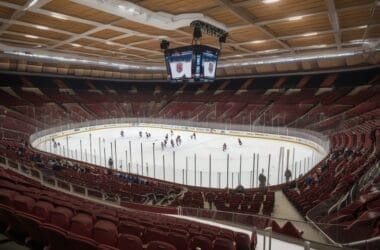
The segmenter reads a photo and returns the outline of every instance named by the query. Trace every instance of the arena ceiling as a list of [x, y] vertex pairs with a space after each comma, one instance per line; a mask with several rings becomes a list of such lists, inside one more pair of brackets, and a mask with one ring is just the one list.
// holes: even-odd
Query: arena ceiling
[[[0, 69], [6, 70], [66, 74], [101, 77], [141, 79], [166, 79], [163, 54], [160, 50], [160, 39], [170, 40], [170, 48], [192, 44], [192, 29], [189, 25], [192, 20], [203, 20], [226, 30], [229, 34], [227, 41], [222, 48], [217, 77], [268, 73], [309, 71], [379, 64], [380, 58], [380, 0], [366, 0], [179, 0], [135, 0], [131, 1], [113, 0], [0, 0]], [[220, 46], [217, 38], [204, 34], [200, 43], [216, 47]]]

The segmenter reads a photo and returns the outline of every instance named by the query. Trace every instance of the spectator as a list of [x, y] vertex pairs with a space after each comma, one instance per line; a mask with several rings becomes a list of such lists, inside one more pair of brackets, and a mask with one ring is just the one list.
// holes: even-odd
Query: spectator
[[262, 169], [262, 171], [260, 175], [259, 176], [259, 183], [260, 181], [259, 186], [260, 187], [265, 187], [266, 185], [266, 176], [264, 174], [264, 169]]
[[306, 177], [305, 182], [305, 183], [308, 187], [309, 186], [313, 185], [313, 179], [311, 175], [310, 174]]
[[292, 175], [291, 171], [288, 167], [285, 172], [286, 183], [288, 183], [290, 179], [292, 176]]

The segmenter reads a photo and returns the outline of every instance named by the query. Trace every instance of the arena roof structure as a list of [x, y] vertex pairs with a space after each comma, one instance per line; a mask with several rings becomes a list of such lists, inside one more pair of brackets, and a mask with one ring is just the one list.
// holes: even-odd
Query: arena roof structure
[[[227, 31], [229, 35], [222, 48], [217, 77], [308, 71], [368, 66], [379, 64], [380, 58], [380, 1], [368, 0], [198, 0], [188, 1], [153, 0], [0, 0], [0, 69], [4, 70], [126, 79], [167, 79], [162, 50], [160, 50], [160, 40], [164, 39], [170, 41], [170, 48], [192, 44], [192, 29], [189, 24], [195, 20], [202, 20]], [[216, 47], [220, 46], [217, 38], [204, 34], [200, 43]]]

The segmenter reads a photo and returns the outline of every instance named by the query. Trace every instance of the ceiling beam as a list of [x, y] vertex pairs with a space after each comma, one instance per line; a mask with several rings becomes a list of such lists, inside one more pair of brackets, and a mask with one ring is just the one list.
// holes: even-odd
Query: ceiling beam
[[335, 41], [337, 45], [338, 49], [341, 49], [341, 33], [340, 29], [339, 20], [336, 9], [334, 0], [325, 0], [326, 5], [328, 10], [328, 16], [334, 35]]
[[231, 0], [217, 0], [218, 3], [227, 8], [233, 13], [240, 18], [258, 29], [266, 35], [271, 38], [278, 43], [283, 47], [288, 50], [293, 51], [291, 47], [286, 43], [278, 39], [275, 34], [268, 30], [268, 29], [256, 24], [256, 21], [251, 13], [244, 8], [233, 5], [230, 1]]

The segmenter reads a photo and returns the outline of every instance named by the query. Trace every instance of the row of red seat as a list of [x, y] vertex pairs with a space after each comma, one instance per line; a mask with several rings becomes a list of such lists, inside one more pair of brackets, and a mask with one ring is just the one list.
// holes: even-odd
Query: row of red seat
[[56, 191], [44, 187], [37, 183], [12, 172], [12, 171], [0, 169], [0, 224], [7, 224], [7, 233], [14, 237], [30, 237], [33, 241], [29, 244], [48, 245], [53, 249], [77, 249], [143, 249], [194, 250], [198, 248], [211, 250], [216, 249], [220, 250], [251, 249], [250, 237], [246, 234], [238, 233], [225, 229], [166, 216], [126, 210], [110, 207], [85, 200], [70, 195], [60, 194]]

